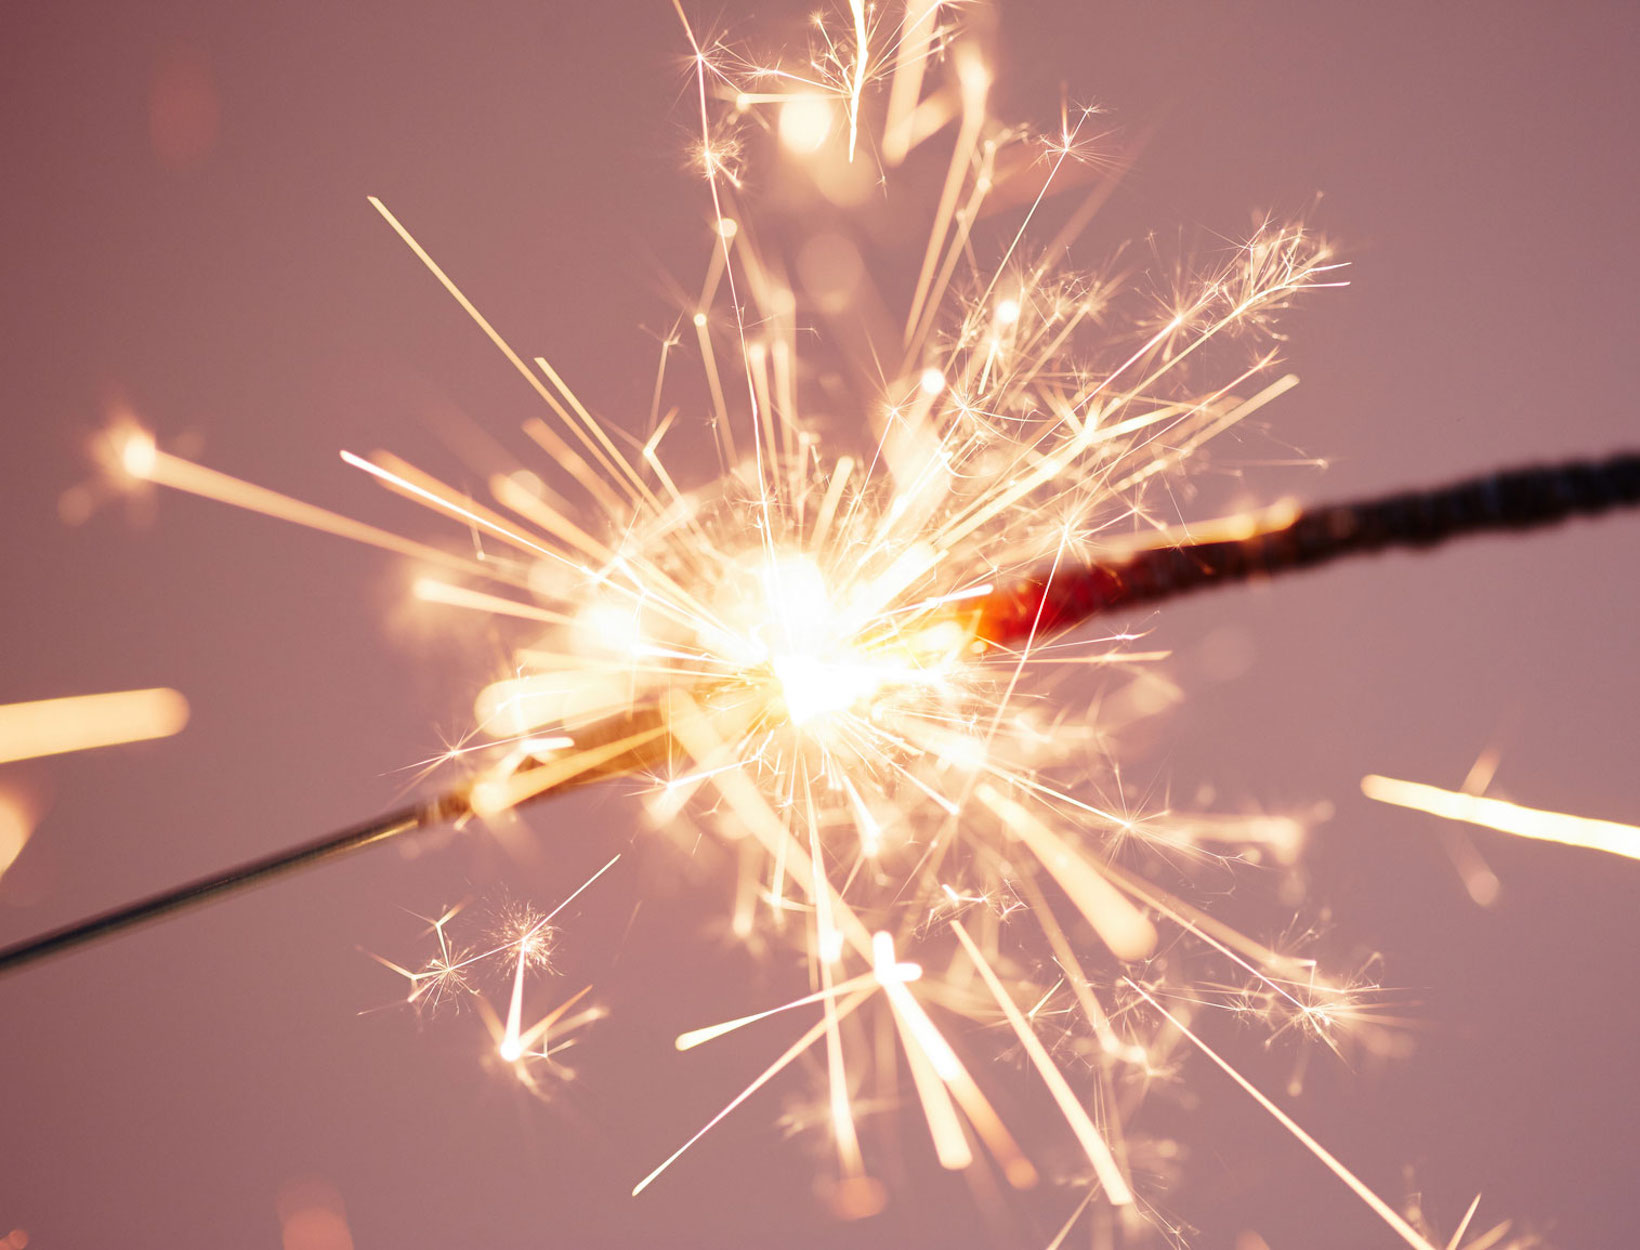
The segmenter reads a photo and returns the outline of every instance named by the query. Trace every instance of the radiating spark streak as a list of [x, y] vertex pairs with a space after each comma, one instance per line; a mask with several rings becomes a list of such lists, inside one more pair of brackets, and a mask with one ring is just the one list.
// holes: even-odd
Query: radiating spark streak
[[[1096, 444], [1124, 437], [1138, 429], [1155, 425], [1165, 419], [1171, 409], [1159, 409], [1155, 413], [1143, 414], [1111, 426], [1087, 425], [1058, 454], [1045, 457], [1036, 468], [1010, 481], [1004, 489], [983, 493], [969, 508], [944, 526], [936, 539], [943, 546], [949, 546], [968, 538], [977, 530], [990, 523], [1065, 471], [1068, 464]], [[1170, 330], [1157, 333], [1073, 407], [1072, 411], [1084, 407], [1164, 341]], [[1016, 463], [1022, 463], [1035, 448], [1045, 443], [1065, 423], [1062, 417], [1060, 422], [1041, 433], [1035, 441], [1021, 452]]]
[[[1117, 491], [1130, 490], [1152, 477], [1173, 467], [1208, 441], [1239, 423], [1298, 384], [1298, 376], [1290, 374], [1277, 379], [1252, 397], [1234, 407], [1222, 417], [1195, 432], [1172, 452], [1156, 457], [1133, 474], [1114, 484]], [[1235, 386], [1263, 367], [1262, 363], [1231, 384]]]
[[551, 456], [554, 462], [566, 469], [576, 484], [580, 486], [610, 515], [619, 515], [629, 506], [593, 467], [549, 425], [538, 418], [529, 418], [521, 427], [522, 432]]
[[[1470, 836], [1462, 830], [1442, 825], [1443, 845], [1468, 895], [1478, 906], [1489, 907], [1496, 903], [1501, 892], [1501, 882], [1483, 857]], [[1495, 746], [1482, 752], [1476, 759], [1458, 789], [1462, 794], [1481, 795], [1488, 788], [1501, 761], [1501, 752]]]
[[[702, 140], [710, 150], [710, 127], [705, 80], [705, 74], [709, 64], [694, 33], [680, 0], [674, 0], [674, 6], [695, 54], [696, 71]], [[720, 228], [718, 233], [730, 290], [730, 302], [734, 311], [742, 358], [747, 359], [747, 339], [742, 305], [735, 288], [734, 272], [729, 252], [731, 237]], [[707, 166], [708, 184], [713, 202], [714, 220], [720, 224], [726, 220], [718, 182], [718, 166], [710, 161]], [[754, 435], [759, 427], [758, 400], [750, 369], [745, 371]], [[758, 479], [761, 486], [764, 482], [761, 458], [762, 452], [759, 447]]]
[[[1101, 184], [1092, 191], [1066, 220], [1033, 264], [1026, 287], [1035, 288], [1066, 255], [1073, 244], [1106, 204], [1131, 171], [1132, 165], [1148, 142], [1149, 134], [1141, 133], [1110, 165]], [[1082, 313], [1076, 319], [1069, 319], [1058, 343], [1045, 349], [1050, 353], [1063, 343], [1073, 325], [1080, 323]]]
[[804, 781], [805, 797], [809, 809], [810, 853], [817, 878], [810, 894], [815, 900], [815, 955], [822, 986], [824, 1034], [832, 1130], [843, 1175], [849, 1177], [864, 1175], [864, 1159], [851, 1107], [834, 988], [834, 966], [842, 956], [842, 935], [832, 923], [829, 882], [824, 879], [824, 859], [819, 840], [819, 822], [814, 812], [808, 776], [805, 769]]
[[905, 329], [905, 340], [908, 347], [913, 342], [933, 280], [935, 269], [955, 208], [967, 167], [982, 130], [986, 114], [985, 103], [989, 88], [989, 75], [972, 52], [961, 52], [962, 60], [959, 66], [961, 125], [948, 167], [946, 179], [935, 213], [922, 266], [911, 302]]
[[880, 853], [882, 844], [882, 823], [872, 811], [856, 785], [846, 774], [842, 772], [840, 779], [851, 805], [859, 831], [861, 852], [866, 858], [873, 858]]
[[672, 349], [680, 345], [681, 340], [678, 336], [679, 324], [675, 323], [670, 331], [661, 338], [661, 344], [652, 394], [647, 428], [652, 433], [644, 449], [644, 459], [653, 465], [653, 450], [677, 409], [663, 422], [660, 417], [660, 408], [669, 359]]
[[[1100, 891], [1098, 886], [1090, 886], [1082, 879], [1086, 876], [1064, 852], [1066, 847], [1052, 852], [1055, 863], [1050, 865], [1042, 856], [1049, 844], [1046, 839], [1039, 838], [1033, 850], [1056, 877], [1084, 913]], [[988, 749], [993, 742], [1031, 651], [1046, 602], [1045, 595], [1031, 624], [1029, 633], [1009, 676], [1007, 686], [997, 699], [984, 738]], [[1109, 937], [1101, 926], [1105, 923], [1115, 924], [1122, 911], [1118, 909], [1111, 909], [1114, 918], [1107, 922], [1088, 917], [1101, 937], [1121, 959], [1125, 957], [1119, 944], [1138, 940], [1143, 936], [1129, 926], [1126, 932], [1117, 927]], [[987, 785], [981, 797], [999, 816], [1003, 815], [998, 805], [1011, 805], [1023, 815], [1025, 810]], [[1063, 535], [1053, 556], [1053, 571], [1056, 572], [1064, 549]], [[1075, 891], [1067, 883], [1067, 876], [1080, 882]], [[977, 772], [968, 782], [967, 791], [971, 791], [978, 778]], [[1015, 836], [1031, 837], [1037, 830], [1022, 834], [1015, 829]], [[958, 810], [950, 810], [949, 814], [954, 820]], [[1150, 946], [1154, 944], [1154, 934], [1152, 930]], [[1046, 834], [1046, 828], [1039, 826], [1040, 832]], [[1149, 954], [1148, 947], [1141, 956]], [[1054, 577], [1050, 571], [1049, 582]], [[1112, 945], [1113, 940], [1119, 945]]]
[[1132, 1205], [1134, 1196], [1109, 1147], [1037, 1035], [960, 921], [952, 919], [951, 927], [998, 1004], [1077, 1138], [1110, 1202], [1116, 1205]]
[[603, 453], [587, 431], [583, 430], [556, 396], [539, 378], [420, 244], [376, 196], [367, 199], [394, 231], [519, 373], [577, 437], [596, 460], [602, 462], [617, 478], [621, 476], [609, 462], [603, 460]]
[[1074, 1227], [1091, 1205], [1098, 1192], [1090, 1187], [1089, 1191], [1077, 1204], [1051, 1241], [1045, 1246], [1043, 1250], [1061, 1250]]
[[850, 0], [850, 7], [853, 14], [856, 46], [854, 71], [847, 98], [847, 113], [849, 121], [848, 159], [852, 162], [855, 157], [858, 135], [861, 98], [865, 84], [868, 65], [868, 38], [865, 0]]
[[[1069, 941], [1035, 882], [1028, 876], [1021, 876], [1019, 884], [1030, 914], [1048, 939], [1056, 961], [1069, 980], [1073, 994], [1100, 1043], [1105, 1056], [1116, 1056], [1126, 1051], [1132, 1055], [1134, 1047], [1124, 1047], [1111, 1024], [1109, 1015], [1099, 1003]], [[1125, 1162], [1125, 1151], [1120, 1120], [1112, 1118], [1108, 1132], [1108, 1144], [1121, 1172]], [[1112, 1094], [1107, 1066], [1102, 1064], [1098, 1069], [1099, 1086], [1109, 1106]]]
[[994, 586], [988, 582], [980, 585], [926, 598], [920, 601], [884, 612], [865, 623], [869, 626], [899, 616], [920, 614], [942, 606], [983, 598], [993, 592]]
[[472, 788], [470, 800], [473, 811], [482, 816], [493, 816], [546, 791], [553, 789], [601, 766], [623, 758], [667, 735], [666, 725], [659, 725], [623, 737], [614, 741], [505, 777], [491, 777], [480, 781]]
[[545, 623], [568, 625], [575, 623], [574, 617], [526, 603], [449, 584], [433, 578], [423, 577], [415, 582], [412, 589], [414, 596], [421, 601], [462, 608], [493, 615], [508, 616]]
[[[864, 987], [876, 988], [875, 974], [866, 973], [832, 985], [823, 989], [773, 1008], [683, 1033], [675, 1039], [674, 1046], [679, 1051], [689, 1050], [751, 1024], [797, 1008], [847, 996]], [[911, 964], [899, 964], [896, 975], [912, 981], [920, 975], [920, 969]]]
[[1524, 806], [1493, 798], [1459, 793], [1424, 784], [1371, 775], [1362, 778], [1361, 789], [1368, 798], [1526, 838], [1595, 850], [1640, 860], [1640, 827]]
[[[908, 1059], [927, 1061], [919, 1086], [926, 1110], [934, 1111], [940, 1123], [930, 1121], [941, 1160], [948, 1168], [965, 1153], [972, 1158], [958, 1123], [954, 1139], [944, 1116], [950, 1104], [944, 1097], [947, 1091], [1000, 1164], [1007, 1179], [1014, 1188], [1031, 1188], [1038, 1182], [1038, 1174], [954, 1050], [897, 973], [892, 935], [880, 931], [873, 938], [874, 970], [901, 1029]], [[926, 1089], [921, 1083], [937, 1077]], [[934, 1095], [932, 1104], [926, 1095]]]
[[0, 879], [2, 879], [21, 854], [33, 833], [39, 813], [34, 802], [25, 794], [0, 788]]
[[[640, 457], [653, 472], [670, 499], [674, 509], [686, 512], [690, 511], [688, 498], [677, 485], [658, 453], [659, 444], [669, 430], [678, 412], [675, 406], [658, 425], [641, 450]], [[692, 516], [688, 520], [692, 532], [700, 534]]]
[[933, 32], [933, 20], [941, 0], [910, 0], [902, 36], [897, 50], [883, 130], [883, 160], [890, 167], [900, 165], [912, 147], [912, 120], [919, 100], [924, 74], [925, 52]]
[[1463, 1237], [1475, 1215], [1481, 1200], [1481, 1195], [1477, 1194], [1464, 1215], [1444, 1250], [1459, 1250]]
[[1016, 250], [1027, 236], [1030, 226], [1043, 202], [1050, 196], [1056, 177], [1072, 150], [1072, 143], [1083, 122], [1079, 119], [1076, 129], [1068, 135], [1058, 151], [1056, 158], [1034, 200], [1024, 214], [1001, 258], [994, 263], [990, 280], [976, 301], [979, 306], [989, 306], [998, 283], [1006, 272]]
[[1112, 952], [1125, 961], [1145, 959], [1155, 950], [1157, 935], [1153, 924], [1071, 845], [1057, 836], [1033, 813], [986, 782], [976, 787], [975, 795], [997, 815], [1004, 825], [1043, 864]]
[[[579, 1002], [591, 991], [592, 986], [588, 985], [567, 999], [541, 1019], [518, 1035], [517, 1055], [509, 1055], [498, 1046], [503, 1058], [511, 1062], [528, 1057], [546, 1058], [573, 1043], [569, 1039], [555, 1046], [537, 1051], [531, 1049]], [[575, 1020], [597, 1018], [589, 1015], [583, 1015]], [[573, 1021], [569, 1027], [575, 1027]]]
[[615, 466], [635, 491], [635, 497], [659, 510], [660, 504], [637, 471], [618, 449], [602, 426], [591, 414], [546, 358], [536, 355], [533, 362], [548, 378], [580, 420], [580, 428], [584, 428], [594, 439], [609, 463]]
[[[946, 297], [960, 262], [969, 252], [972, 229], [981, 216], [981, 206], [993, 187], [994, 163], [997, 148], [995, 142], [985, 141], [978, 145], [979, 163], [967, 202], [954, 213], [955, 229], [946, 247], [944, 260], [932, 282], [922, 314], [907, 342], [906, 365], [910, 364], [919, 346], [926, 344], [936, 322], [938, 310]], [[984, 90], [989, 90], [988, 73], [980, 62], [975, 62], [975, 73], [985, 77]], [[959, 76], [967, 56], [958, 52]], [[965, 82], [963, 94], [968, 94]]]
[[[827, 1027], [824, 1019], [813, 1026], [771, 1065], [693, 1136], [633, 1188], [633, 1196], [640, 1194], [684, 1153], [734, 1110], [788, 1066], [820, 1038]], [[839, 1019], [849, 1016], [877, 991], [874, 986], [851, 995], [838, 1005], [837, 1014]]]
[[[1033, 669], [1047, 666], [1102, 667], [1119, 667], [1164, 661], [1172, 657], [1173, 651], [1117, 652], [1078, 656], [1050, 656], [1042, 653], [1051, 648], [1039, 648], [1028, 657]], [[1003, 658], [1011, 658], [1015, 653], [1006, 647], [994, 647], [993, 651]]]
[[145, 689], [74, 696], [0, 705], [0, 763], [168, 737], [181, 731], [189, 719], [189, 706], [183, 695], [170, 688]]
[[381, 466], [343, 449], [339, 454], [344, 462], [373, 476], [401, 493], [408, 495], [431, 507], [486, 531], [519, 549], [553, 561], [575, 567], [571, 561], [561, 553], [542, 546], [470, 507], [458, 503]]
[[489, 484], [491, 493], [502, 505], [548, 534], [597, 561], [610, 563], [615, 557], [606, 545], [593, 538], [546, 501], [505, 475], [491, 477]]
[[[550, 921], [621, 859], [618, 853], [557, 905], [552, 912], [537, 921], [514, 942], [518, 952], [505, 1032], [497, 1048], [503, 1059], [513, 1062], [520, 1058], [545, 1028], [545, 1024], [536, 1026], [530, 1037], [522, 1033], [522, 1010], [526, 971], [529, 965], [533, 943], [545, 932]], [[558, 1015], [569, 1008], [567, 1002], [559, 1010]], [[556, 1015], [547, 1019], [556, 1020]]]
[[524, 1045], [520, 1037], [523, 999], [526, 973], [529, 965], [532, 943], [547, 926], [544, 919], [534, 925], [516, 941], [518, 953], [504, 1036], [497, 1047], [501, 1057], [509, 1062], [514, 1062], [523, 1055]]
[[702, 357], [702, 363], [712, 401], [714, 418], [713, 426], [718, 438], [720, 453], [725, 460], [732, 462], [738, 458], [720, 369], [718, 364], [706, 312], [696, 312], [693, 323]]
[[[435, 497], [434, 508], [467, 521], [469, 525], [478, 525], [514, 546], [531, 540], [531, 536], [519, 533], [508, 519], [490, 509], [466, 492], [457, 489], [389, 452], [377, 451], [370, 462], [391, 476], [387, 478], [379, 478], [388, 489], [425, 505], [429, 504], [428, 494]], [[547, 536], [574, 546], [576, 537], [586, 539], [584, 534], [566, 523], [557, 529], [547, 528]], [[608, 554], [595, 546], [595, 558], [608, 558]], [[420, 488], [420, 492], [404, 490], [404, 482]]]
[[143, 435], [141, 453], [126, 457], [133, 476], [175, 489], [403, 555], [482, 576], [498, 577], [498, 571], [462, 556], [418, 542], [208, 468], [158, 449]]
[[1502, 1245], [1503, 1240], [1513, 1226], [1513, 1220], [1504, 1220], [1471, 1242], [1464, 1250], [1491, 1250]]
[[[794, 883], [806, 891], [816, 879], [807, 853], [740, 768], [715, 775], [711, 779], [735, 814]], [[671, 731], [681, 745], [705, 767], [724, 750], [724, 740], [701, 709], [685, 696], [679, 699], [670, 721]], [[852, 910], [834, 891], [832, 899], [838, 924], [858, 953], [870, 957], [872, 950], [870, 933]]]
[[1224, 922], [1115, 864], [1106, 862], [1099, 865], [1099, 870], [1113, 884], [1146, 904], [1253, 973], [1258, 979], [1275, 988], [1266, 973], [1300, 973], [1310, 970], [1307, 963], [1281, 953], [1241, 933]]
[[1140, 985], [1129, 978], [1124, 978], [1125, 983], [1167, 1020], [1206, 1057], [1238, 1085], [1331, 1171], [1414, 1250], [1437, 1250], [1434, 1246], [1361, 1180], [1228, 1062], [1202, 1040]]
[[743, 768], [746, 762], [737, 757], [729, 762], [714, 768], [682, 774], [668, 780], [663, 787], [667, 790], [698, 787], [701, 783], [725, 772]]
[[[973, 1164], [973, 1156], [945, 1081], [956, 1074], [956, 1060], [945, 1041], [918, 1010], [915, 1001], [894, 976], [895, 959], [891, 935], [881, 933], [874, 936], [874, 960], [878, 982], [887, 993], [895, 1025], [899, 1031], [909, 1067], [940, 1165], [950, 1170], [961, 1170]], [[918, 1023], [927, 1022], [922, 1036], [918, 1033]], [[935, 1056], [944, 1061], [943, 1073]], [[890, 988], [898, 985], [898, 993]]]
[[594, 883], [620, 860], [621, 855], [617, 854], [565, 898], [543, 919], [542, 923], [550, 922], [554, 918], [577, 897]]

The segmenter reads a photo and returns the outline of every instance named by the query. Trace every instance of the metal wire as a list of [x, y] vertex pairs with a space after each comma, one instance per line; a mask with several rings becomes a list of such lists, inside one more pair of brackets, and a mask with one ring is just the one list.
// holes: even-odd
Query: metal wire
[[408, 806], [284, 850], [260, 857], [0, 949], [0, 974], [89, 942], [259, 884], [407, 832], [450, 820], [465, 810], [465, 802], [449, 794], [429, 803]]
[[1594, 516], [1615, 508], [1640, 506], [1640, 453], [1625, 453], [1600, 461], [1580, 461], [1505, 471], [1432, 489], [1304, 510], [1287, 526], [1240, 539], [1149, 549], [1115, 562], [1092, 561], [1024, 577], [992, 593], [980, 607], [979, 636], [996, 646], [1009, 647], [1066, 631], [1095, 616], [1118, 609], [1156, 603], [1211, 586], [1260, 579], [1306, 569], [1352, 555], [1370, 554], [1393, 548], [1427, 548], [1461, 536], [1492, 531], [1519, 531], [1552, 525], [1577, 516]]

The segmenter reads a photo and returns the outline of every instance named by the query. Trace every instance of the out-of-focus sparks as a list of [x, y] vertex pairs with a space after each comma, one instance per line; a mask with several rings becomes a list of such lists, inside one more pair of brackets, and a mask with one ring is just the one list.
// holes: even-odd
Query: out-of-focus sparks
[[21, 853], [33, 832], [37, 818], [36, 805], [28, 796], [17, 790], [0, 788], [0, 878], [2, 878]]
[[783, 103], [779, 111], [778, 131], [781, 142], [796, 156], [809, 156], [818, 151], [830, 136], [834, 125], [833, 105], [825, 95], [814, 94], [794, 96]]
[[171, 688], [149, 688], [0, 705], [0, 763], [167, 737], [182, 731], [188, 721], [189, 709], [185, 697]]
[[276, 1200], [276, 1209], [280, 1219], [282, 1250], [353, 1250], [354, 1244], [341, 1195], [331, 1183], [318, 1178], [301, 1178], [281, 1185]]
[[1370, 774], [1362, 778], [1361, 791], [1370, 799], [1526, 838], [1585, 848], [1634, 859], [1640, 859], [1640, 826], [1527, 807], [1500, 799], [1443, 789], [1436, 786]]

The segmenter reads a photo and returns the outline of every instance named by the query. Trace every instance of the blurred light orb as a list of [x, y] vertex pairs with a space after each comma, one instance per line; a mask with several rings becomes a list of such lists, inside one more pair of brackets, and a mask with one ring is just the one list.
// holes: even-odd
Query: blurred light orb
[[832, 102], [823, 95], [807, 94], [795, 96], [783, 102], [779, 111], [778, 133], [781, 144], [794, 155], [807, 156], [816, 153], [825, 143], [832, 131], [834, 122]]

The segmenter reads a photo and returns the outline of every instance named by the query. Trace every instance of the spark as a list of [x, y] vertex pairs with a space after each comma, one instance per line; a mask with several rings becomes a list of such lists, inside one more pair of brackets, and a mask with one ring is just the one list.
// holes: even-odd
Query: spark
[[1523, 806], [1504, 800], [1442, 789], [1435, 786], [1369, 774], [1362, 779], [1361, 790], [1370, 799], [1526, 838], [1599, 851], [1633, 859], [1640, 859], [1640, 827], [1632, 825]]
[[[477, 950], [457, 947], [449, 933], [450, 926], [465, 908], [451, 907], [428, 924], [438, 950], [420, 970], [411, 970], [378, 955], [375, 961], [404, 978], [408, 985], [406, 1003], [433, 1011], [446, 1004], [471, 1004], [483, 1021], [495, 1055], [528, 1091], [544, 1098], [549, 1094], [548, 1078], [561, 1081], [573, 1074], [554, 1057], [574, 1042], [574, 1034], [605, 1016], [603, 1008], [592, 1004], [573, 1011], [593, 989], [589, 985], [565, 999], [535, 1021], [525, 1024], [525, 1002], [531, 974], [548, 968], [554, 943], [553, 919], [621, 860], [617, 854], [544, 915], [518, 909], [503, 920], [496, 942]], [[496, 1011], [478, 984], [478, 977], [499, 962], [510, 966], [510, 990], [504, 1015]]]
[[37, 817], [36, 805], [27, 795], [8, 789], [0, 789], [0, 880], [18, 858], [32, 835]]
[[1348, 1187], [1404, 1241], [1416, 1250], [1436, 1250], [1436, 1247], [1280, 1108], [1245, 1077], [1186, 1026], [1180, 1018], [1167, 1010], [1143, 987], [1130, 980], [1126, 983], [1217, 1067], [1226, 1074]]
[[189, 718], [188, 701], [178, 692], [166, 687], [56, 698], [0, 705], [0, 763], [168, 737], [182, 731]]

